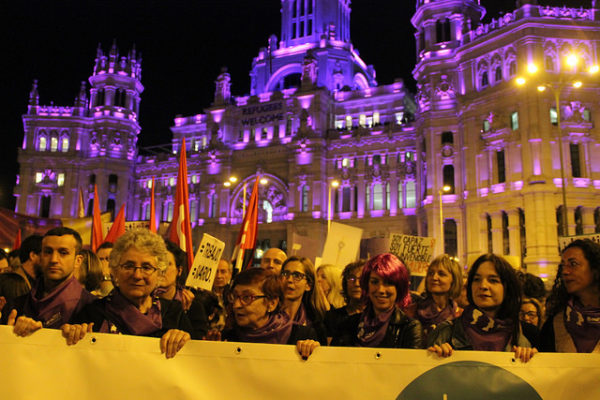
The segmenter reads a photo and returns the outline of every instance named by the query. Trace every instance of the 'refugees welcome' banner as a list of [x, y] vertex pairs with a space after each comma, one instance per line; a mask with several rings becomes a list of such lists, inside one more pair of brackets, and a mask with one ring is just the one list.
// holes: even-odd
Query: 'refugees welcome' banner
[[446, 400], [493, 399], [546, 400], [571, 398], [600, 399], [600, 354], [538, 354], [527, 364], [512, 360], [512, 353], [490, 352], [457, 352], [449, 359], [440, 359], [422, 350], [407, 350], [360, 348], [318, 348], [308, 361], [302, 361], [292, 346], [199, 341], [189, 342], [174, 359], [167, 360], [160, 354], [158, 339], [106, 334], [92, 334], [76, 345], [67, 347], [59, 331], [44, 329], [27, 338], [13, 336], [11, 327], [0, 326], [0, 373], [3, 399], [61, 398], [68, 399], [245, 399], [433, 399]]

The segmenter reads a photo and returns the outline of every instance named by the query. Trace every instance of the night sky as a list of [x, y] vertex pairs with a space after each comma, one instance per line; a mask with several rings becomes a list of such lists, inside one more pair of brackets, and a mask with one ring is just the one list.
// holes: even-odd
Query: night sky
[[[222, 66], [227, 66], [232, 78], [232, 94], [241, 95], [249, 93], [249, 73], [252, 59], [271, 34], [280, 35], [280, 0], [20, 0], [1, 2], [0, 11], [5, 18], [2, 44], [4, 70], [2, 90], [5, 105], [1, 109], [3, 123], [0, 165], [0, 206], [13, 208], [12, 189], [18, 169], [17, 150], [22, 143], [23, 129], [21, 115], [25, 113], [32, 80], [39, 79], [40, 103], [71, 106], [83, 80], [88, 81], [99, 42], [106, 53], [115, 39], [122, 55], [127, 53], [133, 44], [142, 52], [142, 82], [145, 87], [140, 108], [141, 133], [139, 139], [140, 146], [168, 143], [171, 139], [170, 127], [176, 114], [189, 115], [200, 113], [211, 103], [214, 92], [214, 82]], [[409, 21], [415, 10], [416, 0], [352, 0], [351, 36], [354, 46], [367, 64], [374, 64], [379, 84], [387, 84], [402, 77], [410, 89], [416, 87], [410, 73], [415, 61], [414, 30]], [[488, 11], [486, 21], [514, 8], [515, 0], [481, 0]], [[541, 1], [545, 4], [589, 7], [590, 0]]]

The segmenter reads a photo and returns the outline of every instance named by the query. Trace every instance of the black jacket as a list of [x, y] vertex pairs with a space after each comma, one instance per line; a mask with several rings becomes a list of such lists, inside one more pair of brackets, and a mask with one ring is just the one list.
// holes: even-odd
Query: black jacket
[[[419, 321], [409, 317], [400, 309], [396, 308], [392, 316], [384, 338], [378, 347], [383, 348], [402, 348], [417, 349], [421, 348], [422, 340], [422, 328]], [[339, 329], [337, 336], [333, 338], [331, 346], [360, 346], [357, 336], [358, 332], [358, 326], [361, 320], [363, 313], [350, 316], [343, 322]]]

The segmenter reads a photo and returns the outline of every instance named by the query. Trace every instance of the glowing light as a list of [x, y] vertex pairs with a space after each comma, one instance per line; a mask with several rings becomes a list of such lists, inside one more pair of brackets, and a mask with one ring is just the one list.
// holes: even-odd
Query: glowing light
[[234, 183], [236, 183], [238, 179], [237, 177], [233, 176], [232, 175], [229, 179], [229, 182]]
[[516, 81], [517, 85], [521, 86], [525, 84], [526, 83], [526, 79], [522, 77], [518, 77], [517, 79], [516, 77]]
[[591, 74], [595, 74], [599, 72], [600, 68], [598, 65], [594, 65], [590, 67], [588, 71]]
[[538, 66], [533, 63], [529, 63], [527, 66], [527, 72], [530, 74], [534, 74], [538, 72]]
[[579, 61], [579, 57], [575, 54], [571, 53], [566, 58], [566, 64], [571, 67], [576, 67]]
[[577, 81], [573, 82], [573, 87], [576, 88], [580, 88], [582, 86], [582, 82], [580, 81]]
[[451, 189], [452, 188], [448, 185], [444, 185], [442, 188], [442, 191], [445, 192], [449, 192]]
[[231, 182], [227, 181], [225, 183], [224, 181], [224, 185], [225, 187], [229, 187], [231, 186]]
[[544, 92], [546, 90], [546, 86], [542, 85], [541, 85], [537, 87], [537, 90], [540, 92]]
[[339, 181], [335, 180], [334, 179], [331, 183], [331, 185], [334, 189], [335, 188], [339, 187]]
[[264, 178], [261, 178], [259, 182], [261, 183], [259, 184], [266, 185], [268, 183], [268, 179]]

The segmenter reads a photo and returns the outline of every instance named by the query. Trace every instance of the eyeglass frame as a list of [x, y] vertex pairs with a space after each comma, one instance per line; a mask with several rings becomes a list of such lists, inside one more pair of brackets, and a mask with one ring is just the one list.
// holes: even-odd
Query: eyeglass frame
[[280, 274], [284, 279], [286, 279], [290, 276], [292, 277], [293, 282], [299, 282], [303, 280], [301, 279], [306, 279], [306, 281], [310, 283], [311, 281], [309, 275], [306, 274], [301, 272], [295, 271], [291, 272], [286, 270], [282, 270]]
[[152, 276], [155, 272], [159, 271], [159, 268], [152, 265], [148, 263], [143, 263], [140, 267], [131, 262], [127, 262], [119, 265], [118, 267], [129, 274], [134, 275], [135, 271], [139, 269], [142, 276], [148, 277]]
[[[255, 301], [261, 298], [265, 298], [269, 297], [265, 295], [257, 295], [251, 294], [237, 295], [232, 291], [227, 294], [227, 301], [231, 304], [233, 305], [238, 298], [243, 306], [248, 306], [254, 302]], [[243, 298], [249, 298], [249, 300], [243, 300]]]

